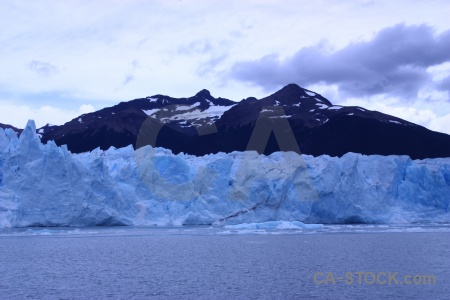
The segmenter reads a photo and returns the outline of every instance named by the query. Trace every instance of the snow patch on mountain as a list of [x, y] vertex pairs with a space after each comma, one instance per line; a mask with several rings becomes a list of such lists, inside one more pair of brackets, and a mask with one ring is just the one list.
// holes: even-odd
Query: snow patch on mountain
[[[159, 120], [163, 123], [169, 123], [182, 120], [190, 123], [189, 125], [181, 126], [184, 127], [194, 126], [198, 127], [204, 125], [210, 125], [212, 124], [234, 105], [229, 106], [211, 105], [206, 109], [202, 110], [200, 107], [201, 103], [200, 102], [196, 102], [191, 105], [175, 105], [168, 107], [149, 109], [151, 110], [141, 110], [149, 116], [157, 117], [159, 112], [169, 112], [159, 116]], [[207, 101], [211, 104], [209, 100]]]
[[314, 105], [318, 106], [319, 109], [325, 109], [329, 108], [329, 106], [325, 104], [321, 103], [317, 103]]
[[191, 105], [177, 105], [175, 109], [177, 111], [185, 111], [191, 109], [195, 107], [200, 106], [200, 102], [197, 102]]
[[203, 111], [207, 116], [211, 117], [215, 117], [220, 118], [223, 114], [234, 106], [236, 105], [224, 106], [219, 106], [211, 105], [209, 108]]
[[155, 108], [155, 109], [146, 110], [142, 110], [146, 115], [151, 116], [155, 114], [155, 113], [159, 111], [159, 108]]

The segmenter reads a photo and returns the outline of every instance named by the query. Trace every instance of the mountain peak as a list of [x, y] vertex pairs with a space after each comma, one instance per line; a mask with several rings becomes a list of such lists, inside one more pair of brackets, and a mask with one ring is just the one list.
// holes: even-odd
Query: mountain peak
[[295, 90], [299, 91], [304, 90], [303, 88], [298, 85], [294, 83], [291, 83], [287, 85], [280, 90], [282, 90], [286, 89], [287, 90]]
[[284, 94], [289, 95], [300, 94], [304, 94], [307, 90], [294, 83], [291, 83], [285, 86], [275, 93], [276, 94]]
[[317, 101], [322, 103], [328, 106], [332, 106], [331, 102], [317, 93], [303, 88], [296, 84], [292, 83], [287, 85], [273, 94], [267, 97], [262, 99], [268, 102], [278, 101], [285, 104], [292, 105], [299, 102], [302, 99], [311, 99], [317, 102]]
[[211, 97], [211, 95], [209, 91], [205, 89], [204, 89], [200, 91], [194, 96], [201, 97], [205, 97], [203, 98]]

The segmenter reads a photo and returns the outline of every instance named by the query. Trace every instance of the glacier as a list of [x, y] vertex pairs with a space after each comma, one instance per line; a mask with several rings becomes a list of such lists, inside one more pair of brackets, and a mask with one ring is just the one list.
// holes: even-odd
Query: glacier
[[59, 147], [52, 141], [42, 144], [37, 134], [34, 122], [30, 120], [19, 137], [10, 129], [0, 129], [0, 227], [129, 225], [133, 226], [232, 225], [243, 223], [286, 222], [292, 223], [268, 223], [301, 227], [305, 224], [321, 223], [328, 224], [362, 223], [378, 224], [450, 222], [450, 158], [412, 160], [407, 156], [367, 156], [351, 152], [341, 157], [299, 155], [293, 152], [277, 152], [265, 157], [253, 151], [211, 154], [201, 157], [183, 154], [174, 155], [170, 150], [145, 146], [135, 151], [132, 146], [104, 151], [97, 149], [88, 153], [73, 154], [64, 146]]

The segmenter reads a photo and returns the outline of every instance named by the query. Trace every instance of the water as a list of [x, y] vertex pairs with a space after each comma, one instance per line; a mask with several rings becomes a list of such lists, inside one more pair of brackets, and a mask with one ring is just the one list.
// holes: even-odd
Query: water
[[[318, 230], [230, 230], [206, 227], [160, 228], [109, 227], [99, 228], [5, 229], [0, 231], [0, 299], [238, 299], [351, 299], [355, 298], [376, 299], [448, 299], [450, 294], [450, 226], [355, 226], [327, 226]], [[358, 271], [378, 274], [399, 272], [396, 278], [398, 282], [369, 284], [372, 280], [371, 273], [364, 273], [360, 284], [357, 276]], [[404, 276], [409, 275], [432, 275], [436, 277], [436, 284], [402, 284]], [[354, 282], [348, 285], [339, 276], [345, 277], [346, 272], [351, 272]], [[329, 271], [336, 282], [324, 282]], [[389, 278], [380, 276], [381, 283]]]

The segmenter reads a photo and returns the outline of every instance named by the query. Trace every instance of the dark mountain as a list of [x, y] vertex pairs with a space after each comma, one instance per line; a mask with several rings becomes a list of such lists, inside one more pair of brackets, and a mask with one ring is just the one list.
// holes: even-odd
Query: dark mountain
[[210, 153], [255, 150], [261, 153], [269, 154], [275, 151], [294, 151], [316, 156], [326, 154], [333, 156], [341, 156], [348, 152], [355, 152], [369, 155], [373, 154], [388, 155], [408, 155], [414, 159], [421, 158], [450, 157], [450, 135], [435, 132], [401, 119], [375, 111], [370, 111], [360, 107], [350, 107], [336, 106], [320, 95], [291, 83], [274, 94], [262, 99], [248, 98], [236, 103], [227, 99], [213, 97], [206, 89], [189, 98], [173, 98], [162, 95], [157, 95], [125, 102], [93, 113], [85, 114], [61, 126], [46, 126], [38, 129], [43, 141], [54, 140], [58, 145], [67, 144], [70, 150], [77, 153], [92, 150], [96, 148], [123, 147], [131, 144], [136, 148], [149, 144], [170, 149], [175, 153], [183, 152], [195, 155], [204, 155]]
[[[188, 137], [198, 135], [196, 128], [204, 128], [218, 120], [219, 114], [214, 114], [216, 110], [223, 111], [236, 103], [226, 99], [212, 97], [207, 90], [202, 90], [194, 96], [189, 98], [173, 98], [168, 96], [158, 95], [120, 103], [114, 107], [105, 108], [95, 112], [82, 115], [61, 126], [49, 126], [38, 129], [38, 133], [42, 134], [42, 141], [54, 140], [58, 145], [67, 144], [69, 149], [76, 153], [90, 151], [96, 148], [107, 149], [112, 146], [119, 148], [130, 145], [136, 145], [136, 139], [143, 123], [147, 119], [151, 118], [164, 126], [163, 131], [173, 131], [173, 136], [161, 135], [158, 139], [164, 137], [170, 139], [174, 145], [181, 142], [174, 137]], [[179, 147], [172, 147], [167, 148], [181, 148]]]
[[9, 128], [16, 132], [20, 134], [22, 131], [22, 129], [19, 129], [11, 125], [5, 124], [0, 123], [0, 128], [4, 129]]

